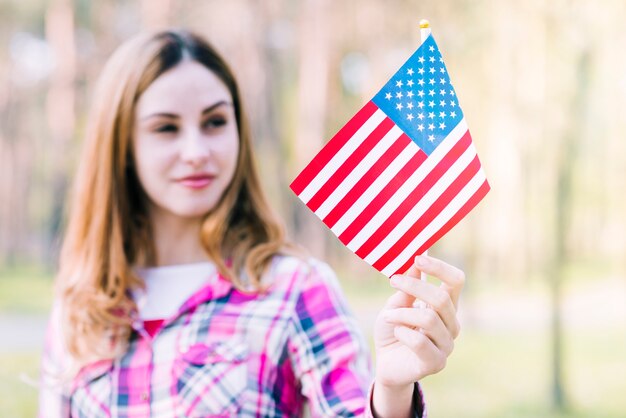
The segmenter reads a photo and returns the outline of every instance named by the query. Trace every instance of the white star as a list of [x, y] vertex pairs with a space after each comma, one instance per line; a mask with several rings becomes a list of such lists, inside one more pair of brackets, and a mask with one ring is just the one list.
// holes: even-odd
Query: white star
[[428, 126], [429, 131], [430, 130], [434, 130], [435, 126], [434, 128], [434, 124], [430, 123]]
[[418, 93], [418, 95], [421, 99], [424, 95], [424, 91], [423, 90], [419, 90]]
[[439, 60], [440, 61], [438, 62], [443, 63], [443, 59], [440, 55]]
[[419, 124], [417, 128], [420, 132], [424, 130], [424, 128], [423, 124]]
[[429, 59], [430, 62], [433, 63], [435, 62], [435, 59], [432, 55]]
[[429, 51], [432, 52], [434, 51], [434, 47], [432, 45], [429, 47]]
[[403, 106], [401, 103], [397, 103], [396, 108], [398, 110], [402, 110]]
[[440, 111], [439, 117], [444, 118], [446, 117], [446, 113], [442, 111], [441, 113]]
[[423, 113], [419, 112], [421, 113], [418, 113], [418, 119], [422, 120], [424, 117]]
[[434, 135], [430, 135], [429, 134], [428, 139], [431, 143], [435, 141], [435, 139]]
[[427, 104], [431, 107], [434, 107], [435, 103], [434, 101], [429, 101], [429, 104]]
[[453, 101], [450, 101], [450, 106], [455, 107], [456, 105], [457, 104]]
[[431, 74], [435, 73], [435, 71], [434, 67], [431, 67], [429, 70], [429, 71]]
[[410, 90], [407, 94], [408, 97], [411, 98], [413, 97], [414, 93], [411, 91]]
[[423, 101], [419, 101], [418, 104], [418, 106], [420, 109], [424, 107], [424, 103]]
[[418, 59], [419, 63], [422, 64], [424, 63], [424, 59], [421, 55]]
[[429, 112], [428, 117], [431, 119], [433, 119], [435, 116], [434, 112]]
[[450, 95], [454, 96], [455, 95], [454, 90], [450, 90]]
[[403, 96], [401, 92], [397, 92], [396, 94], [396, 98], [400, 99]]
[[407, 117], [408, 120], [411, 121], [412, 121], [413, 117], [414, 118], [412, 114], [408, 114]]
[[402, 87], [403, 84], [401, 80], [398, 80], [396, 83], [396, 87]]
[[440, 95], [442, 95], [442, 96], [446, 94], [446, 90], [445, 89], [441, 89], [440, 91]]
[[439, 124], [439, 128], [443, 130], [444, 128], [445, 130], [446, 126], [444, 122], [443, 122]]
[[390, 100], [392, 96], [390, 92], [388, 92], [387, 94], [386, 92], [385, 98], [388, 100]]
[[407, 84], [409, 87], [413, 86], [414, 83], [413, 80], [409, 80], [408, 79]]
[[446, 80], [445, 78], [441, 78], [440, 80], [440, 84], [446, 84]]
[[435, 80], [433, 79], [429, 79], [429, 84], [433, 85], [434, 83], [435, 85]]
[[418, 85], [421, 86], [425, 85], [424, 84], [424, 80], [423, 79], [419, 79], [418, 81]]
[[414, 72], [412, 68], [410, 68], [407, 70], [407, 74], [410, 76], [414, 74]]
[[444, 67], [441, 67], [440, 69], [440, 73], [445, 74], [445, 70]]
[[443, 106], [441, 107], [445, 106], [445, 102], [446, 104], [445, 100], [441, 100], [440, 102], [440, 106]]
[[424, 74], [424, 70], [423, 68], [419, 68], [418, 70], [418, 74], [422, 75]]
[[414, 107], [412, 102], [409, 102], [407, 105], [407, 107], [408, 109], [412, 109]]
[[434, 96], [435, 95], [435, 91], [431, 89], [428, 94], [431, 96]]
[[450, 116], [454, 118], [456, 117], [456, 113], [457, 112], [453, 111], [451, 113], [450, 111]]

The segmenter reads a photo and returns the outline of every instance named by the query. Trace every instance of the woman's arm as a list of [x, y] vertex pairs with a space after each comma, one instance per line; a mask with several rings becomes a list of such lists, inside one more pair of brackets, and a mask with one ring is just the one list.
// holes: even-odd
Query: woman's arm
[[68, 397], [63, 389], [64, 354], [63, 353], [60, 331], [60, 310], [58, 304], [52, 309], [46, 332], [44, 348], [42, 353], [38, 416], [40, 418], [70, 418], [70, 402]]
[[[426, 256], [417, 256], [414, 264], [406, 274], [393, 276], [390, 284], [399, 291], [389, 298], [386, 305], [377, 318], [375, 333], [375, 343], [377, 356], [376, 375], [373, 398], [373, 408], [376, 416], [385, 417], [402, 417], [413, 416], [413, 384], [424, 377], [438, 372], [445, 367], [447, 359], [454, 347], [454, 340], [459, 334], [460, 326], [456, 316], [458, 301], [465, 279], [462, 271], [435, 258]], [[419, 280], [420, 271], [442, 280], [440, 286]], [[420, 300], [426, 303], [427, 307], [413, 307], [415, 300]]]

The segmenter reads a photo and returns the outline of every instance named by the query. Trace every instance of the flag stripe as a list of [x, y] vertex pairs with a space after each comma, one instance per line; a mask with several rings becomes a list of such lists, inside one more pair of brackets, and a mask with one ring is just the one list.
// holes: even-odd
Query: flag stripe
[[[376, 179], [340, 218], [332, 228], [332, 231], [339, 237], [355, 220], [358, 216], [387, 185], [395, 179], [399, 172], [418, 154], [422, 154], [419, 158], [426, 158], [425, 154], [418, 149], [411, 139], [404, 135], [400, 139], [407, 138], [409, 142], [397, 157], [393, 161]], [[399, 180], [395, 180], [399, 183]]]
[[[372, 164], [367, 172], [363, 174], [359, 180], [353, 183], [354, 185], [330, 211], [327, 215], [323, 216], [323, 212], [319, 211], [315, 213], [323, 219], [324, 223], [331, 229], [340, 218], [358, 199], [364, 195], [367, 189], [371, 186], [375, 187], [374, 184], [377, 179], [385, 178], [385, 170], [392, 171], [391, 165], [398, 164], [397, 167], [403, 166], [401, 153], [412, 142], [410, 138], [403, 133], [390, 146], [379, 159]], [[332, 207], [334, 201], [330, 199], [324, 204]], [[417, 151], [417, 147], [411, 146], [413, 148]], [[346, 181], [348, 185], [351, 183]]]
[[404, 265], [395, 272], [389, 275], [389, 277], [394, 274], [401, 274], [407, 271], [413, 263], [414, 256], [420, 255], [448, 232], [482, 200], [489, 191], [490, 187], [485, 177], [483, 184], [480, 187], [474, 194], [452, 218], [436, 233], [431, 237], [416, 251], [414, 255], [407, 260]]
[[381, 122], [349, 156], [332, 174], [314, 196], [309, 200], [308, 205], [311, 210], [316, 212], [320, 207], [348, 176], [359, 164], [364, 162], [368, 156], [371, 162], [378, 156], [380, 148], [385, 145], [381, 140], [393, 127], [396, 137], [400, 135], [402, 131], [396, 126], [391, 119], [385, 117]]
[[385, 185], [375, 198], [364, 208], [354, 220], [338, 238], [346, 245], [354, 239], [368, 222], [379, 212], [386, 202], [388, 202], [398, 189], [398, 184], [403, 184], [412, 176], [427, 158], [426, 154], [419, 150], [394, 177], [389, 183]]
[[[416, 220], [412, 219], [421, 215], [437, 197], [439, 193], [445, 192], [447, 186], [453, 181], [455, 176], [470, 162], [475, 152], [471, 144], [471, 137], [468, 132], [462, 139], [456, 143], [450, 151], [424, 178], [418, 185], [411, 190], [409, 195], [404, 198], [393, 212], [387, 215], [387, 217], [373, 234], [355, 251], [362, 258], [368, 257], [366, 261], [370, 261], [372, 254], [370, 254], [374, 249], [385, 242], [389, 245], [403, 234], [397, 230], [406, 230]], [[372, 262], [378, 258], [374, 253]], [[380, 247], [377, 252], [385, 252]], [[459, 167], [462, 163], [466, 165]], [[415, 217], [410, 215], [416, 213]], [[466, 157], [461, 160], [461, 156]]]
[[385, 196], [377, 201], [377, 203], [367, 215], [366, 222], [355, 225], [359, 230], [347, 244], [347, 245], [353, 252], [362, 246], [367, 239], [378, 229], [389, 215], [395, 211], [398, 207], [423, 180], [439, 163], [457, 143], [463, 136], [467, 130], [462, 132], [455, 130], [456, 135], [454, 137], [450, 136], [439, 145], [429, 158], [424, 155], [424, 163], [414, 169], [412, 173], [402, 179], [386, 186], [387, 192]]
[[317, 176], [319, 172], [348, 141], [375, 112], [378, 111], [378, 107], [370, 100], [366, 105], [355, 114], [319, 152], [316, 156], [304, 169], [290, 185], [291, 189], [299, 196], [311, 181]]
[[385, 254], [381, 256], [375, 253], [370, 254], [366, 260], [376, 268], [380, 270], [392, 262], [420, 233], [423, 230], [441, 213], [469, 182], [473, 179], [480, 169], [480, 163], [474, 150], [472, 160], [437, 199], [433, 202], [428, 202], [427, 210], [416, 220], [411, 219], [403, 235], [390, 242], [391, 244]]
[[336, 170], [341, 166], [358, 147], [387, 116], [382, 111], [377, 110], [357, 131], [330, 160], [320, 171], [317, 175], [305, 188], [299, 196], [304, 202], [308, 204], [309, 200], [314, 196], [324, 183], [332, 174]]
[[[428, 248], [424, 244], [451, 220], [465, 207], [467, 203], [480, 189], [486, 179], [482, 169], [477, 174], [450, 203], [443, 212], [442, 212], [399, 254], [394, 261], [380, 271], [387, 276], [401, 268], [418, 250]], [[467, 214], [465, 211], [461, 217]]]

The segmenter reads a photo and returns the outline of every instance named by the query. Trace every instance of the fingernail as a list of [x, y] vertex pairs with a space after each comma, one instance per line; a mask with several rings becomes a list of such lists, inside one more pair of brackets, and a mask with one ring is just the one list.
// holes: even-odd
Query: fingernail
[[428, 259], [424, 256], [417, 256], [415, 262], [416, 260], [416, 264], [420, 266], [426, 266], [428, 263]]
[[400, 278], [397, 276], [395, 275], [390, 278], [390, 282], [391, 286], [396, 287], [398, 287], [400, 283]]

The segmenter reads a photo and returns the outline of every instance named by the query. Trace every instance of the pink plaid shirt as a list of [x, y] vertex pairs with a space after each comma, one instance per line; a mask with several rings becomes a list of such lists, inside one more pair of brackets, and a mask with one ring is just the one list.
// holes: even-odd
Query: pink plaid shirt
[[[56, 336], [58, 309], [53, 309], [42, 364], [42, 384], [39, 416], [44, 417], [231, 417], [301, 417], [306, 401], [312, 417], [371, 416], [372, 375], [367, 346], [354, 318], [349, 312], [335, 275], [327, 265], [315, 260], [304, 261], [289, 257], [276, 257], [270, 270], [271, 287], [267, 293], [243, 293], [234, 288], [230, 282], [216, 273], [170, 317], [152, 338], [143, 328], [142, 321], [137, 319], [127, 352], [120, 359], [95, 363], [83, 368], [68, 389], [60, 390], [54, 384], [53, 376], [63, 365], [63, 351]], [[420, 386], [416, 384], [414, 403], [416, 417], [426, 417]]]

